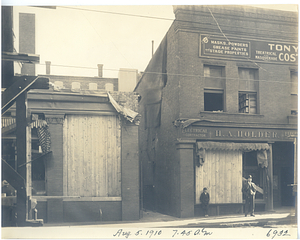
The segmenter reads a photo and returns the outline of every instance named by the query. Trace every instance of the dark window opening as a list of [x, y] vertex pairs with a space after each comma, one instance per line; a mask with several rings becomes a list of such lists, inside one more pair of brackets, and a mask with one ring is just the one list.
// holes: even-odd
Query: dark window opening
[[37, 132], [36, 128], [33, 128], [32, 131], [32, 153], [32, 160], [31, 164], [32, 174], [32, 194], [35, 195], [44, 195], [46, 194], [45, 189], [45, 161], [46, 161], [43, 156], [42, 150], [37, 137]]
[[207, 111], [223, 111], [224, 109], [224, 101], [223, 92], [205, 92], [204, 95], [204, 110]]
[[12, 168], [16, 170], [17, 169], [16, 156], [16, 140], [4, 139], [2, 139], [2, 159], [4, 159]]

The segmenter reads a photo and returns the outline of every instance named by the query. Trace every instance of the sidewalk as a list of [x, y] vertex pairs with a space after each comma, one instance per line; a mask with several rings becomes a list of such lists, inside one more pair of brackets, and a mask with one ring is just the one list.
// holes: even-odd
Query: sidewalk
[[136, 238], [140, 239], [147, 238], [157, 238], [161, 239], [168, 238], [186, 238], [188, 233], [190, 238], [198, 239], [203, 237], [207, 238], [220, 239], [226, 238], [235, 239], [245, 239], [254, 238], [259, 239], [266, 238], [270, 239], [276, 237], [276, 238], [283, 233], [287, 233], [289, 237], [284, 239], [293, 239], [297, 238], [297, 228], [295, 212], [287, 209], [280, 209], [273, 212], [265, 212], [257, 213], [255, 217], [246, 217], [242, 214], [238, 215], [213, 216], [206, 218], [200, 217], [187, 218], [183, 219], [145, 210], [143, 218], [137, 221], [100, 222], [78, 223], [59, 223], [53, 224], [47, 223], [42, 227], [25, 227], [21, 228], [15, 227], [10, 227], [2, 228], [1, 234], [3, 239], [18, 239], [22, 238], [39, 239], [43, 238], [54, 239], [61, 239], [65, 238], [74, 239], [85, 239], [89, 238], [98, 239], [109, 239], [114, 238], [123, 239]]
[[237, 215], [233, 215], [213, 216], [206, 218], [202, 217], [184, 218], [177, 218], [172, 216], [166, 215], [160, 213], [149, 211], [144, 211], [143, 216], [140, 220], [134, 221], [103, 222], [77, 223], [70, 223], [54, 224], [46, 223], [43, 227], [60, 226], [92, 227], [119, 228], [147, 228], [176, 227], [197, 227], [201, 226], [206, 227], [216, 227], [220, 228], [231, 227], [238, 227], [261, 226], [270, 227], [280, 225], [288, 225], [291, 227], [296, 227], [297, 225], [294, 208], [280, 208], [282, 209], [277, 209], [272, 212], [264, 212], [256, 213], [255, 217], [250, 216], [246, 217], [242, 214]]

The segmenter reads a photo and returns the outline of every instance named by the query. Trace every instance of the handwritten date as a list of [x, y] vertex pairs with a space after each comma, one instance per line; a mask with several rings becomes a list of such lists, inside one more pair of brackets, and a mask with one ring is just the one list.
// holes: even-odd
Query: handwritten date
[[173, 230], [173, 232], [168, 231], [159, 229], [160, 230], [154, 229], [156, 230], [141, 230], [135, 231], [133, 232], [122, 229], [118, 229], [118, 230], [114, 235], [113, 233], [113, 237], [126, 238], [130, 238], [131, 236], [135, 238], [138, 237], [144, 238], [159, 237], [169, 237], [176, 238], [180, 237], [197, 236], [207, 236], [212, 235], [212, 232], [207, 231], [204, 227], [200, 229], [190, 230]]

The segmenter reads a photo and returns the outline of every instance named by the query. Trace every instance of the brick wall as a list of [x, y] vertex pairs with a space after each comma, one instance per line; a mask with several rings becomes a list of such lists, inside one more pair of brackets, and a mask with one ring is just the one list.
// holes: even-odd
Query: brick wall
[[140, 188], [139, 182], [140, 182], [139, 168], [140, 168], [139, 160], [138, 145], [138, 126], [123, 121], [122, 126], [121, 146], [122, 166], [122, 220], [135, 220], [139, 219], [140, 201], [139, 203], [140, 198], [139, 194]]
[[[176, 26], [178, 41], [177, 41], [179, 64], [178, 68], [181, 75], [180, 80], [180, 116], [187, 118], [203, 118], [213, 120], [217, 118], [222, 121], [228, 121], [287, 124], [290, 113], [290, 72], [291, 68], [297, 68], [297, 64], [281, 64], [260, 62], [256, 65], [253, 61], [239, 60], [228, 60], [220, 58], [211, 58], [199, 57], [199, 35], [205, 33], [220, 34], [220, 30], [216, 26], [211, 14], [205, 6], [190, 6], [182, 7], [175, 7], [176, 11], [176, 17], [182, 20], [192, 21], [196, 23], [178, 22]], [[227, 36], [243, 37], [244, 39], [261, 38], [267, 41], [272, 37], [274, 42], [277, 39], [282, 39], [282, 31], [284, 31], [286, 40], [290, 42], [297, 42], [297, 13], [291, 13], [253, 8], [237, 7], [238, 8], [210, 6], [212, 13], [219, 23], [222, 29]], [[226, 85], [225, 94], [226, 114], [219, 114], [199, 113], [204, 111], [203, 86], [203, 65], [205, 64], [224, 66], [225, 70]], [[241, 64], [245, 67], [256, 68], [260, 80], [258, 94], [258, 114], [255, 116], [246, 116], [238, 114], [238, 68]], [[259, 29], [265, 29], [263, 32]]]
[[46, 166], [46, 189], [47, 195], [52, 196], [63, 196], [63, 122], [64, 116], [52, 116], [46, 115], [46, 120], [48, 123], [51, 136], [51, 157], [47, 159]]

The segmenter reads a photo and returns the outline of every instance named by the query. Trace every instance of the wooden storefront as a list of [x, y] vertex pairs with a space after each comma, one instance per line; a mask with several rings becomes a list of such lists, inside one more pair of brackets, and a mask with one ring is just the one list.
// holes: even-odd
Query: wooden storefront
[[[27, 175], [27, 194], [32, 201], [36, 201], [37, 217], [47, 223], [56, 222], [85, 222], [135, 220], [140, 219], [140, 205], [139, 192], [140, 188], [138, 150], [138, 122], [136, 110], [137, 102], [137, 95], [132, 93], [112, 92], [110, 96], [107, 92], [100, 92], [87, 93], [86, 91], [73, 93], [68, 90], [58, 92], [48, 91], [36, 91], [28, 94], [28, 107], [30, 111], [30, 123], [27, 128], [31, 136], [28, 146], [31, 150], [31, 156], [26, 163]], [[11, 124], [8, 119], [4, 139], [10, 147], [14, 142], [15, 130], [13, 117], [14, 107], [12, 107]], [[47, 150], [45, 151], [41, 138], [38, 133], [43, 127], [47, 136]], [[12, 160], [15, 153], [12, 149], [9, 154]], [[121, 106], [116, 102], [122, 102]], [[13, 160], [11, 166], [14, 167]]]
[[[283, 205], [293, 206], [294, 199], [291, 186], [294, 175], [293, 165], [295, 161], [293, 155], [293, 139], [290, 134], [296, 134], [296, 130], [274, 125], [267, 128], [240, 124], [234, 127], [233, 126], [208, 123], [204, 121], [194, 119], [182, 121], [178, 124], [180, 137], [177, 143], [177, 150], [181, 167], [181, 175], [185, 177], [180, 180], [180, 186], [188, 186], [190, 187], [181, 189], [184, 195], [190, 198], [193, 196], [192, 190], [194, 186], [194, 206], [183, 204], [182, 209], [187, 213], [195, 215], [203, 215], [200, 201], [200, 196], [205, 186], [210, 194], [210, 215], [221, 215], [231, 213], [242, 214], [244, 202], [242, 191], [242, 184], [250, 173], [253, 177], [253, 182], [257, 185], [256, 204], [256, 211], [272, 210], [276, 207]], [[194, 170], [194, 177], [185, 173], [189, 172], [192, 167]], [[292, 180], [284, 180], [287, 171]], [[280, 200], [283, 204], [277, 204]], [[193, 185], [189, 184], [194, 181]]]

